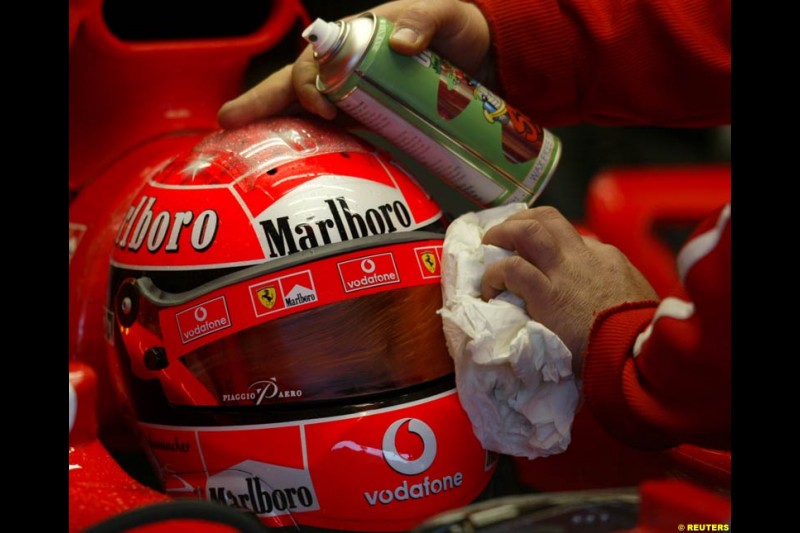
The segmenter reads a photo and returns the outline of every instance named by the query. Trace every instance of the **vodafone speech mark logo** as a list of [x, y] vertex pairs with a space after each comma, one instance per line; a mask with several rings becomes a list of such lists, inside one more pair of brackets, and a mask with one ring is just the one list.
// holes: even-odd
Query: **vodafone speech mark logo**
[[[437, 447], [436, 438], [431, 428], [421, 420], [410, 418], [396, 420], [384, 434], [382, 446], [384, 459], [391, 468], [397, 472], [406, 475], [414, 475], [422, 473], [430, 467], [436, 457]], [[423, 444], [423, 452], [416, 460], [406, 460], [398, 451], [396, 445], [397, 432], [406, 422], [408, 426], [408, 431], [419, 436]]]
[[228, 328], [232, 325], [224, 296], [221, 296], [189, 308], [176, 314], [176, 319], [182, 343], [186, 344], [209, 334]]
[[338, 268], [345, 292], [353, 292], [379, 286], [400, 283], [400, 277], [392, 253], [383, 253], [338, 263]]
[[[392, 423], [383, 435], [382, 452], [385, 462], [396, 472], [405, 476], [420, 476], [410, 479], [404, 479], [399, 485], [380, 488], [362, 493], [367, 503], [371, 507], [379, 504], [388, 505], [399, 502], [429, 498], [458, 489], [463, 485], [464, 479], [463, 473], [459, 471], [439, 476], [421, 475], [431, 467], [436, 458], [438, 445], [436, 437], [430, 426], [421, 420], [413, 418], [402, 418]], [[408, 432], [414, 434], [422, 440], [422, 452], [414, 459], [408, 459], [398, 450], [397, 441], [399, 432], [405, 425]]]

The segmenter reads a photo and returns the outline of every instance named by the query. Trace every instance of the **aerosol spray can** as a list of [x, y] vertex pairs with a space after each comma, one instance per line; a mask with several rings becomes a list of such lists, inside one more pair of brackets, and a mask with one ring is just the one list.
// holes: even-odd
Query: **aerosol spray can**
[[506, 103], [499, 97], [436, 54], [428, 50], [414, 56], [407, 56], [391, 51], [388, 42], [393, 23], [368, 11], [352, 20], [332, 22], [317, 19], [303, 31], [303, 37], [312, 44], [319, 69], [316, 85], [335, 105], [427, 167], [430, 171], [483, 207], [489, 207], [516, 202], [533, 203], [553, 173], [560, 157], [561, 143], [557, 137]]

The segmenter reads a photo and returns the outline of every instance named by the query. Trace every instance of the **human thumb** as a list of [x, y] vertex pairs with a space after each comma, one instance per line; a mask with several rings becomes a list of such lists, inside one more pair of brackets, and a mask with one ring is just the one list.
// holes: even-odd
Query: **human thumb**
[[458, 0], [413, 0], [408, 2], [390, 2], [374, 9], [375, 13], [394, 21], [394, 28], [389, 39], [390, 47], [396, 52], [407, 55], [417, 54], [429, 47], [463, 69], [467, 72], [474, 72], [478, 70], [487, 56], [489, 49], [490, 39], [488, 23], [479, 8], [471, 3]]
[[395, 29], [390, 37], [390, 41], [393, 48], [399, 52], [412, 54], [420, 51], [426, 47], [419, 44], [423, 38], [416, 29], [405, 27], [395, 27]]
[[429, 2], [414, 2], [407, 7], [399, 14], [394, 23], [394, 28], [390, 36], [390, 45], [395, 51], [405, 54], [413, 54], [418, 53], [425, 49], [433, 38], [438, 28], [438, 20], [443, 14], [434, 9], [430, 9]]

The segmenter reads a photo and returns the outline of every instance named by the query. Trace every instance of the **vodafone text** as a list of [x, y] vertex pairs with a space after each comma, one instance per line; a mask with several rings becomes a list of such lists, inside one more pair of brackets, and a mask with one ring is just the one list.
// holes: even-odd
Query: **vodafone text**
[[393, 489], [387, 489], [375, 490], [371, 492], [364, 492], [364, 496], [367, 502], [370, 506], [374, 506], [378, 503], [385, 505], [391, 504], [396, 501], [414, 500], [428, 497], [437, 494], [441, 492], [450, 490], [461, 486], [463, 482], [463, 476], [461, 472], [457, 472], [452, 475], [446, 475], [441, 478], [434, 478], [432, 481], [427, 475], [422, 482], [409, 485], [406, 479], [399, 485]]
[[392, 272], [382, 274], [377, 274], [365, 275], [358, 279], [346, 282], [347, 288], [350, 289], [354, 289], [363, 287], [367, 287], [379, 284], [383, 284], [397, 281], [398, 279], [397, 275]]
[[188, 341], [192, 339], [218, 330], [227, 328], [230, 324], [227, 319], [227, 317], [222, 317], [217, 319], [208, 320], [198, 324], [193, 328], [183, 332], [184, 341]]

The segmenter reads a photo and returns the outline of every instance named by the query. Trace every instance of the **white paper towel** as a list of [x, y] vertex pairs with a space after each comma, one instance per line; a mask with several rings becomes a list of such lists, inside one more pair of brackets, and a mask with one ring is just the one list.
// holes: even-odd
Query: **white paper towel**
[[571, 372], [572, 355], [559, 337], [527, 315], [523, 301], [507, 291], [487, 303], [480, 298], [481, 279], [487, 266], [499, 259], [513, 255], [510, 251], [480, 243], [485, 232], [511, 215], [528, 207], [524, 204], [516, 203], [461, 215], [449, 225], [444, 239], [442, 267], [443, 308], [439, 310], [449, 353], [454, 358], [457, 389], [461, 402], [471, 421], [476, 435], [486, 449], [505, 454], [533, 459], [563, 452], [569, 446], [571, 425], [579, 402], [579, 385]]

